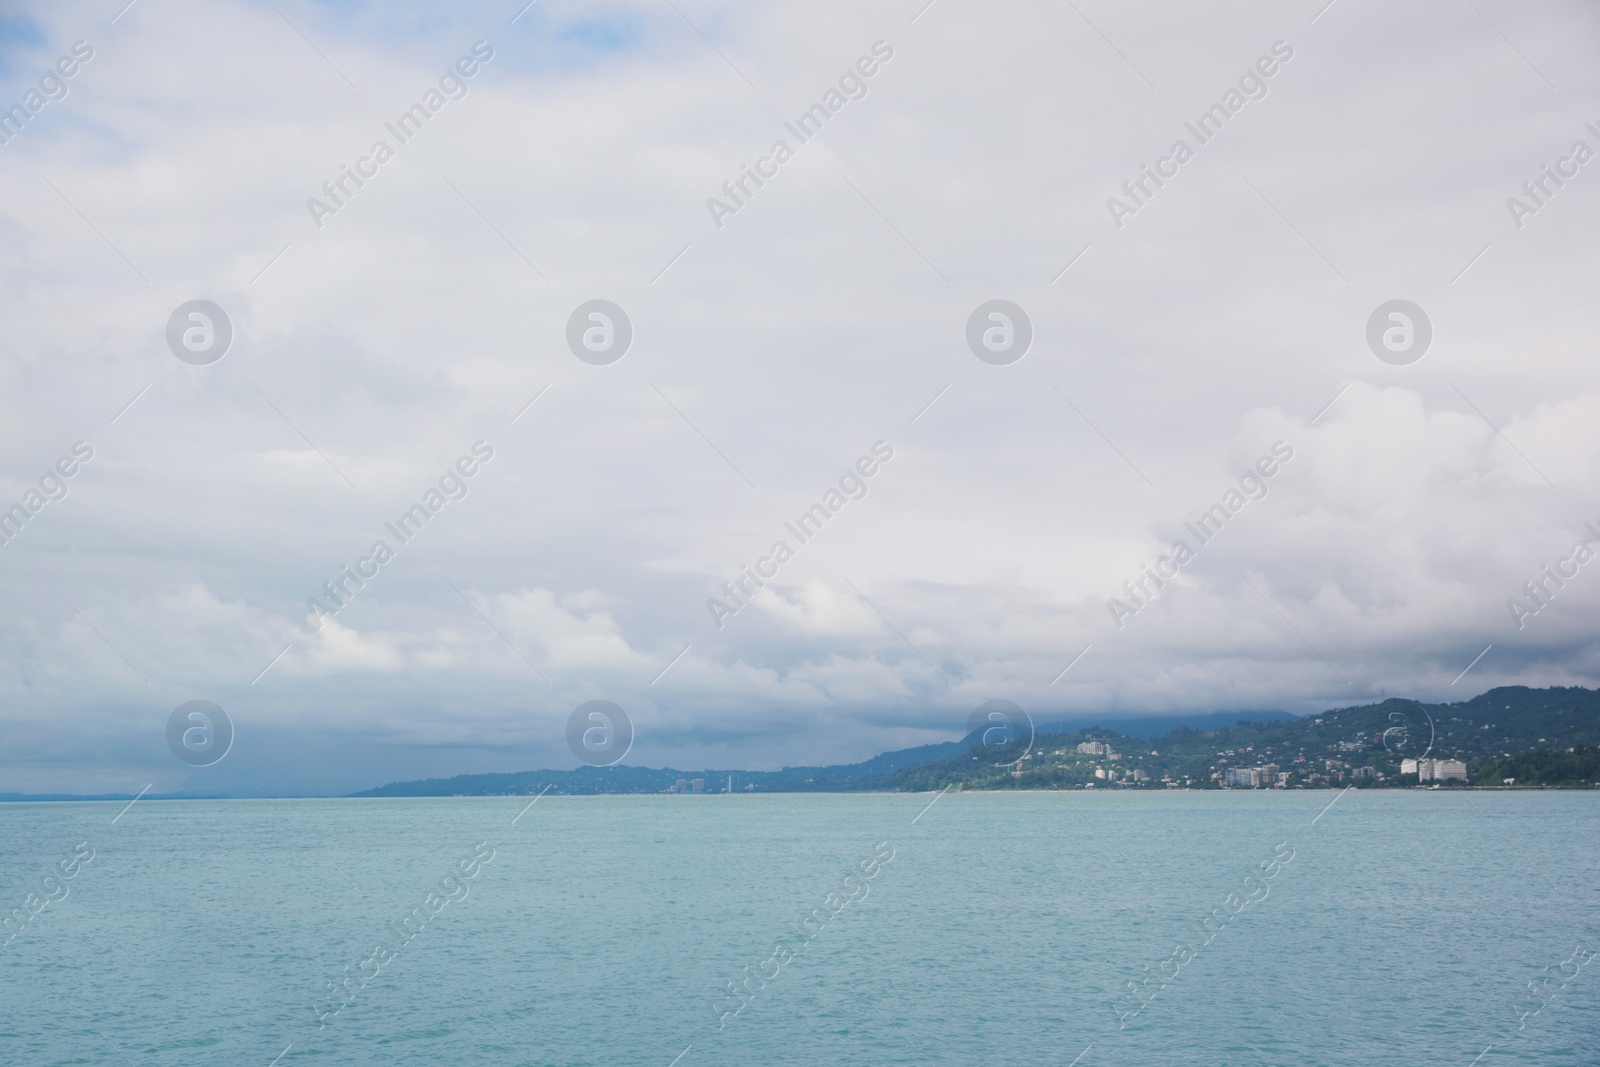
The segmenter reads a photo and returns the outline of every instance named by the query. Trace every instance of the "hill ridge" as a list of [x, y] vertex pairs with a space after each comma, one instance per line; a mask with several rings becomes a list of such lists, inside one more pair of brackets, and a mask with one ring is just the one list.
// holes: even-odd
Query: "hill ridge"
[[[721, 769], [697, 771], [629, 766], [475, 774], [390, 783], [351, 795], [356, 797], [530, 795], [546, 788], [555, 794], [648, 793], [676, 791], [680, 782], [702, 781], [705, 792], [724, 792], [731, 775], [734, 792], [832, 792], [942, 789], [949, 787], [1009, 789], [1083, 787], [1220, 788], [1230, 768], [1275, 766], [1289, 787], [1414, 785], [1417, 776], [1401, 774], [1402, 759], [1425, 757], [1461, 759], [1472, 772], [1540, 747], [1561, 747], [1600, 743], [1600, 691], [1578, 687], [1502, 686], [1457, 703], [1431, 704], [1404, 697], [1389, 697], [1375, 704], [1353, 705], [1295, 719], [1238, 722], [1206, 732], [1183, 727], [1152, 739], [1094, 725], [1066, 733], [1038, 733], [1018, 763], [974, 757], [966, 743], [955, 741], [888, 752], [858, 763], [764, 771]], [[1092, 740], [1109, 744], [1106, 753], [1079, 753], [1076, 745]]]

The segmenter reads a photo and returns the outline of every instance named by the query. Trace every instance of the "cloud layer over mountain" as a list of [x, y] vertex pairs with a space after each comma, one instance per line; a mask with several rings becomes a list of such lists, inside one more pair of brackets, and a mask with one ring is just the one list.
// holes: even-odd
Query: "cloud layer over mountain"
[[[295, 1], [178, 5], [22, 5], [0, 23], [0, 108], [17, 104], [0, 157], [0, 508], [24, 508], [0, 554], [0, 791], [352, 790], [393, 778], [575, 764], [563, 738], [574, 706], [605, 697], [634, 717], [633, 763], [762, 767], [840, 761], [959, 735], [977, 704], [1012, 699], [1036, 717], [1246, 709], [1318, 710], [1393, 695], [1460, 700], [1494, 684], [1596, 684], [1600, 564], [1581, 567], [1520, 621], [1507, 605], [1600, 523], [1600, 393], [1594, 370], [1600, 164], [1577, 161], [1576, 141], [1600, 151], [1593, 5], [1306, 3], [730, 3], [708, 0], [373, 5]], [[227, 708], [239, 734], [227, 761], [198, 771], [173, 760], [163, 736], [172, 708], [199, 697]], [[1394, 366], [1368, 350], [1368, 317], [1395, 298], [1424, 308], [1434, 335], [1423, 359]], [[968, 317], [994, 298], [1020, 305], [1034, 333], [1023, 359], [994, 366], [968, 349]], [[225, 357], [195, 366], [169, 350], [168, 317], [196, 298], [220, 305], [234, 328]], [[633, 339], [623, 359], [597, 366], [568, 350], [568, 318], [596, 298], [625, 309]], [[894, 455], [803, 544], [786, 530], [879, 441]], [[393, 552], [329, 618], [308, 609], [382, 540]], [[1187, 128], [1285, 50], [1292, 54], [1202, 141]], [[432, 489], [449, 500], [404, 542], [388, 530]], [[1232, 491], [1246, 500], [1203, 545], [1187, 528]], [[1194, 555], [1158, 588], [1142, 577], [1182, 539]], [[1281, 441], [1293, 455], [1247, 494], [1239, 480]], [[758, 590], [745, 575], [783, 539], [794, 552]], [[441, 491], [439, 479], [480, 441], [494, 457]], [[1194, 153], [1159, 183], [1138, 180], [1182, 139]], [[719, 622], [706, 604], [743, 580], [745, 608]], [[93, 453], [70, 477], [40, 485], [79, 441]]]

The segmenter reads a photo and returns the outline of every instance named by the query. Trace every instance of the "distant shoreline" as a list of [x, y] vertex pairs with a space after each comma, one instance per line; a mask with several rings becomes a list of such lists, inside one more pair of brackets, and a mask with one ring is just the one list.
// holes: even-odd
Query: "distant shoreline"
[[[1151, 795], [1175, 793], [1245, 795], [1340, 792], [1349, 789], [1360, 792], [1381, 792], [1387, 794], [1465, 792], [1571, 792], [1600, 791], [1600, 784], [1542, 785], [1369, 786], [1365, 787], [1304, 786], [1296, 788], [1072, 788], [1021, 787], [1012, 789], [956, 788], [949, 792], [1001, 795], [1064, 792], [1109, 795]], [[525, 793], [421, 794], [369, 796], [357, 795], [281, 794], [262, 796], [149, 796], [140, 797], [140, 802], [195, 802], [281, 800], [337, 800], [374, 801], [482, 799], [519, 799], [534, 795]], [[783, 790], [681, 794], [632, 792], [598, 793], [547, 793], [549, 799], [681, 797], [685, 798], [809, 796], [928, 796], [942, 790], [900, 790], [848, 789], [844, 790]], [[37, 804], [126, 803], [136, 798], [134, 794], [85, 796], [0, 794], [0, 804]]]

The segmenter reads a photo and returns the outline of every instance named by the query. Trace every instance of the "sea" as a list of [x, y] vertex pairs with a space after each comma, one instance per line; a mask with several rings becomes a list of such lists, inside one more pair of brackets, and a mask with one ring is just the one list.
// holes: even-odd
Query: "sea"
[[1600, 1051], [1600, 793], [1438, 790], [592, 796], [13, 803], [0, 806], [0, 1064], [249, 1067], [444, 1065], [1058, 1065], [1597, 1065]]

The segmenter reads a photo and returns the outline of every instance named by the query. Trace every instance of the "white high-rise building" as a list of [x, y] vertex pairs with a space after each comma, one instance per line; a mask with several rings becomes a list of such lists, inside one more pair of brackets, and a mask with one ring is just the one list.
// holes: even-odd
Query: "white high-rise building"
[[1463, 761], [1448, 759], [1424, 759], [1403, 759], [1401, 766], [1401, 774], [1417, 774], [1420, 782], [1458, 780], [1464, 781], [1468, 778], [1466, 765]]

